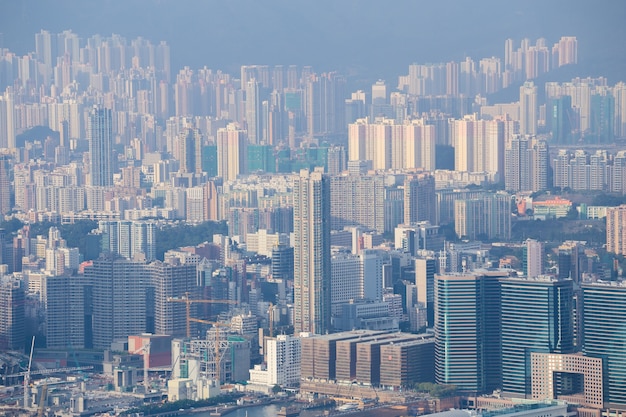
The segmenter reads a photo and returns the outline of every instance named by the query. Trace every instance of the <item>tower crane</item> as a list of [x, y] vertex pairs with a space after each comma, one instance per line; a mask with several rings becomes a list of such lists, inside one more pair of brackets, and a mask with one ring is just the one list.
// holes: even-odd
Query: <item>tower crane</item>
[[149, 391], [150, 387], [148, 371], [149, 367], [149, 357], [151, 342], [147, 342], [140, 348], [132, 354], [143, 354], [143, 372], [145, 392], [147, 394]]
[[222, 356], [220, 350], [220, 333], [219, 327], [228, 326], [223, 323], [206, 320], [194, 318], [189, 318], [189, 321], [213, 325], [215, 330], [215, 342], [214, 351], [215, 363], [216, 383], [218, 387], [221, 383], [220, 377], [221, 369], [221, 362]]
[[187, 338], [191, 338], [191, 332], [190, 323], [199, 319], [192, 319], [190, 312], [191, 308], [191, 304], [195, 303], [216, 304], [229, 304], [234, 305], [238, 304], [238, 301], [228, 300], [215, 300], [195, 299], [191, 299], [189, 296], [190, 292], [186, 292], [184, 297], [180, 298], [168, 297], [167, 301], [172, 302], [186, 303], [186, 334]]
[[29, 408], [30, 404], [30, 386], [31, 368], [34, 346], [35, 340], [35, 336], [33, 336], [32, 339], [29, 359], [28, 368], [24, 378], [24, 407], [25, 409]]

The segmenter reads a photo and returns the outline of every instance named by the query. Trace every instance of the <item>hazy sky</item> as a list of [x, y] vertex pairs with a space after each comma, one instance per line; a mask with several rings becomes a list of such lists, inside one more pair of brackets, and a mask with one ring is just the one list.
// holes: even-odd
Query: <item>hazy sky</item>
[[578, 36], [579, 56], [584, 59], [585, 71], [592, 75], [606, 74], [611, 82], [626, 80], [626, 1], [618, 0], [475, 0], [376, 0], [97, 0], [0, 0], [0, 32], [4, 32], [4, 45], [20, 54], [34, 50], [34, 33], [43, 28], [55, 32], [70, 28], [84, 38], [96, 33], [104, 35], [118, 33], [130, 39], [140, 35], [155, 42], [166, 39], [172, 47], [172, 63], [175, 70], [185, 64], [194, 68], [203, 66], [235, 73], [242, 64], [284, 64], [313, 65], [317, 71], [337, 69], [365, 78], [394, 78], [407, 72], [407, 64], [459, 60], [468, 55], [476, 59], [493, 55], [502, 57], [504, 40], [509, 37], [514, 39], [546, 37], [550, 47], [562, 35]]

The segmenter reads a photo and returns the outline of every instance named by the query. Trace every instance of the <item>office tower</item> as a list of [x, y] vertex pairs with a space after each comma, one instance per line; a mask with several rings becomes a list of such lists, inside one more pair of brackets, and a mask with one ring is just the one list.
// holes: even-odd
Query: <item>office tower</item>
[[90, 186], [109, 187], [113, 186], [113, 153], [112, 118], [110, 109], [99, 108], [94, 106], [91, 110], [88, 117], [88, 130], [90, 173]]
[[106, 257], [101, 257], [85, 268], [85, 280], [88, 286], [85, 290], [91, 294], [91, 304], [85, 308], [92, 311], [91, 326], [92, 341], [86, 336], [85, 345], [92, 344], [95, 349], [108, 349], [114, 340], [124, 339], [133, 334], [138, 334], [151, 330], [148, 326], [147, 313], [151, 303], [148, 289], [150, 282], [144, 262], [136, 262], [120, 258]]
[[251, 144], [255, 144], [262, 143], [262, 123], [261, 105], [259, 87], [259, 83], [253, 78], [246, 82], [245, 89], [246, 96], [245, 101], [245, 112], [246, 124], [248, 135], [248, 139]]
[[178, 143], [179, 151], [178, 151], [180, 166], [180, 172], [185, 173], [198, 174], [202, 173], [202, 137], [200, 131], [197, 129], [187, 128], [178, 135]]
[[7, 276], [0, 275], [0, 350], [23, 350], [25, 342], [25, 290], [23, 281]]
[[237, 176], [246, 172], [247, 154], [246, 131], [240, 129], [234, 124], [230, 124], [225, 128], [220, 128], [217, 132], [217, 172], [218, 176], [222, 177], [224, 181], [231, 181], [237, 179]]
[[586, 356], [603, 359], [604, 377], [603, 386], [605, 407], [622, 409], [626, 403], [626, 369], [624, 365], [626, 361], [626, 332], [624, 326], [626, 322], [626, 310], [624, 306], [626, 299], [626, 287], [623, 282], [613, 283], [583, 284], [583, 352]]
[[527, 137], [515, 136], [510, 142], [508, 147], [505, 152], [505, 188], [509, 191], [540, 191], [547, 189], [548, 165], [548, 146], [546, 141]]
[[573, 314], [573, 284], [571, 280], [561, 281], [546, 276], [542, 278], [506, 278], [501, 280], [502, 380], [502, 390], [510, 395], [523, 396], [530, 394], [531, 386], [531, 370], [528, 365], [531, 352], [556, 353], [574, 353]]
[[478, 272], [474, 274], [436, 274], [434, 285], [435, 353], [435, 381], [439, 384], [454, 384], [461, 390], [479, 393], [487, 392], [500, 387], [501, 381], [500, 332], [500, 285], [498, 280], [507, 274], [496, 272]]
[[428, 221], [432, 224], [437, 224], [436, 198], [434, 177], [429, 174], [419, 174], [411, 176], [407, 176], [404, 183], [404, 223], [409, 224], [424, 221]]
[[535, 278], [543, 274], [543, 267], [544, 247], [543, 243], [533, 239], [527, 239], [523, 248], [523, 267], [524, 275], [530, 278]]
[[312, 172], [302, 170], [299, 176], [294, 179], [294, 269], [294, 333], [309, 332], [317, 334], [324, 334], [330, 330], [331, 299], [330, 226], [330, 178], [324, 174], [322, 169], [318, 168]]
[[537, 98], [537, 88], [532, 81], [526, 81], [520, 88], [520, 134], [525, 135], [535, 135], [537, 132], [538, 105]]
[[380, 175], [347, 175], [331, 176], [331, 229], [340, 230], [347, 226], [362, 226], [380, 233], [384, 232], [384, 177]]
[[606, 219], [606, 243], [608, 252], [620, 255], [626, 255], [626, 205], [622, 205], [615, 207], [607, 208]]

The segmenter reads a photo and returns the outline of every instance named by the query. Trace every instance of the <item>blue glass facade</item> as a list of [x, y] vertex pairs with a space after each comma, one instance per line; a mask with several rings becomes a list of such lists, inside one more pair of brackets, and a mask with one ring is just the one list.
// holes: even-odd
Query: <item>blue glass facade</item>
[[626, 286], [622, 285], [596, 284], [583, 285], [583, 351], [586, 356], [604, 358], [604, 401], [612, 407], [616, 405], [623, 407], [626, 403]]
[[499, 280], [503, 275], [499, 272], [490, 272], [483, 274], [455, 274], [435, 276], [435, 342], [436, 382], [440, 384], [455, 384], [460, 390], [479, 393], [492, 391], [500, 386], [501, 367], [500, 369]]
[[574, 349], [573, 318], [573, 284], [571, 280], [558, 281], [547, 279], [526, 279], [509, 278], [501, 280], [501, 319], [502, 389], [504, 393], [525, 396], [531, 393], [530, 352], [561, 353], [572, 353]]

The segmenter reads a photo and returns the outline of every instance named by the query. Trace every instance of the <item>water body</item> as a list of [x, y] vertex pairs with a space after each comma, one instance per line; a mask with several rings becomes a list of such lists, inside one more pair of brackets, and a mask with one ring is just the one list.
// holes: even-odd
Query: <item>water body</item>
[[[225, 415], [225, 417], [246, 417], [246, 412], [248, 417], [275, 417], [280, 409], [281, 405], [271, 404], [270, 405], [258, 406], [242, 408], [236, 410]], [[210, 411], [206, 411], [208, 412], [189, 414], [181, 414], [181, 417], [210, 417]]]

